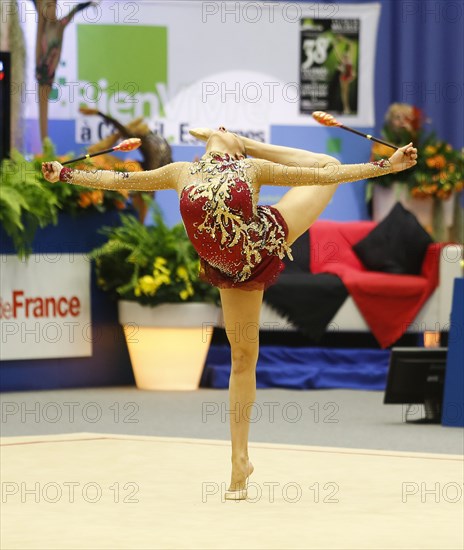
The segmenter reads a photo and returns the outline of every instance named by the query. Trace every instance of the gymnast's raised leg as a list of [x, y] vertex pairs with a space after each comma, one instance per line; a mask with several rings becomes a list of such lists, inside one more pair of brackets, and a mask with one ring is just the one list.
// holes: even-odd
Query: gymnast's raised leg
[[[287, 239], [290, 245], [312, 225], [326, 207], [332, 198], [339, 184], [334, 185], [293, 187], [274, 206], [280, 211], [287, 223], [289, 231]], [[262, 143], [246, 138], [241, 138], [245, 145], [247, 154], [269, 161], [290, 166], [298, 166], [311, 168], [324, 167], [330, 165], [339, 165], [340, 161], [333, 157], [299, 149]]]
[[338, 184], [333, 185], [317, 186], [307, 186], [291, 189], [273, 206], [279, 210], [287, 223], [288, 229], [288, 235], [287, 240], [290, 245], [310, 227], [319, 216], [329, 203], [337, 188]]

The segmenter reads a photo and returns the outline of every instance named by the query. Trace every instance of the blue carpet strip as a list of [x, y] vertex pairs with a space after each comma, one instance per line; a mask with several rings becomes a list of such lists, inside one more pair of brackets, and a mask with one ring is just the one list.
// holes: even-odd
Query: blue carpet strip
[[[261, 348], [258, 360], [256, 375], [258, 388], [317, 389], [340, 388], [371, 390], [385, 390], [390, 354], [390, 350], [359, 349], [298, 348], [266, 346]], [[211, 347], [207, 358], [200, 385], [202, 387], [227, 388], [229, 383], [230, 369], [230, 347], [223, 345]]]

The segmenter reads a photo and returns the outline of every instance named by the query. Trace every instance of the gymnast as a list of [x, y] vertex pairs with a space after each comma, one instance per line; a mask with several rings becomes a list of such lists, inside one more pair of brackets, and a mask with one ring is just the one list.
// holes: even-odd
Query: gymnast
[[[246, 331], [239, 328], [251, 325], [258, 327], [264, 289], [275, 282], [284, 265], [282, 259], [287, 255], [291, 258], [291, 244], [312, 225], [327, 205], [340, 183], [362, 180], [408, 169], [417, 163], [417, 150], [411, 143], [400, 148], [388, 159], [362, 164], [342, 165], [336, 158], [303, 150], [260, 143], [227, 131], [223, 126], [216, 131], [201, 128], [190, 131], [193, 135], [206, 143], [206, 152], [198, 162], [175, 162], [154, 170], [129, 173], [97, 170], [81, 171], [64, 167], [57, 161], [43, 163], [42, 170], [45, 178], [51, 182], [62, 181], [98, 189], [145, 191], [174, 189], [179, 197], [181, 214], [186, 231], [200, 258], [200, 277], [219, 288], [226, 332], [231, 348], [231, 373], [229, 383], [229, 408], [236, 413], [230, 418], [232, 471], [230, 485], [224, 496], [229, 500], [246, 500], [248, 479], [254, 469], [248, 455], [249, 417], [247, 412], [256, 399], [256, 379], [255, 374], [259, 345], [257, 338], [247, 338]], [[269, 206], [257, 205], [261, 185], [291, 186], [276, 204]]]

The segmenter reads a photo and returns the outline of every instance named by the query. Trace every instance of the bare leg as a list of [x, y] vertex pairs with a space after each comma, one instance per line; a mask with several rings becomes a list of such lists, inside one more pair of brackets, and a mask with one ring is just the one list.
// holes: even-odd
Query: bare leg
[[291, 244], [310, 227], [319, 216], [329, 203], [337, 188], [338, 184], [333, 185], [315, 186], [304, 186], [297, 188], [293, 188], [284, 195], [275, 206], [280, 212], [284, 218], [288, 226], [288, 243]]
[[349, 87], [350, 81], [346, 80], [342, 80], [340, 81], [341, 91], [341, 95], [343, 107], [343, 113], [345, 114], [349, 114], [351, 113], [349, 103]]
[[232, 472], [229, 490], [239, 490], [245, 487], [246, 477], [253, 471], [253, 467], [249, 461], [248, 452], [249, 419], [253, 413], [252, 406], [256, 397], [256, 366], [259, 348], [259, 316], [264, 291], [246, 291], [235, 289], [222, 289], [220, 293], [227, 336], [231, 346], [231, 354], [232, 364], [229, 388], [230, 425], [232, 449]]
[[[291, 244], [312, 225], [329, 203], [335, 192], [338, 187], [338, 183], [333, 185], [309, 186], [294, 187], [290, 190], [274, 205], [281, 213], [288, 225], [288, 242]], [[314, 153], [307, 152], [296, 149], [291, 149], [289, 157], [300, 166], [307, 167], [314, 167]], [[326, 166], [330, 164], [341, 164], [338, 160], [332, 157], [325, 155], [320, 155], [324, 161], [320, 166]]]

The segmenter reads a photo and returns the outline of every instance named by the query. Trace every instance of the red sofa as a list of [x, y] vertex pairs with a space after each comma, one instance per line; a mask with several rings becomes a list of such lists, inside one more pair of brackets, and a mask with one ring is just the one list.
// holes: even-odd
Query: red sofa
[[[277, 330], [291, 331], [298, 330], [307, 335], [310, 341], [317, 342], [324, 332], [324, 326], [326, 332], [372, 332], [381, 347], [385, 348], [391, 345], [406, 332], [421, 333], [427, 330], [447, 332], [449, 328], [453, 284], [455, 277], [462, 277], [460, 265], [464, 247], [459, 244], [432, 243], [427, 248], [419, 275], [400, 275], [367, 270], [351, 247], [364, 238], [376, 227], [377, 223], [370, 221], [345, 222], [327, 221], [316, 221], [308, 232], [301, 236], [293, 245], [294, 262], [289, 262], [279, 281], [266, 292], [260, 318], [260, 327], [262, 331]], [[333, 311], [327, 321], [323, 305], [327, 304], [326, 311]], [[340, 299], [340, 285], [344, 291]]]
[[378, 223], [370, 221], [346, 222], [318, 221], [310, 228], [310, 268], [312, 273], [331, 273], [339, 276], [372, 332], [382, 347], [387, 347], [397, 340], [414, 320], [419, 311], [438, 285], [439, 277], [439, 259], [444, 243], [434, 243], [429, 246], [425, 255], [420, 275], [403, 275], [369, 271], [363, 265], [351, 247], [368, 235]]

